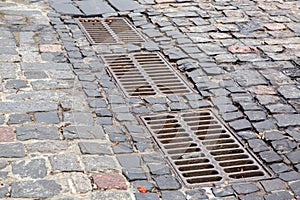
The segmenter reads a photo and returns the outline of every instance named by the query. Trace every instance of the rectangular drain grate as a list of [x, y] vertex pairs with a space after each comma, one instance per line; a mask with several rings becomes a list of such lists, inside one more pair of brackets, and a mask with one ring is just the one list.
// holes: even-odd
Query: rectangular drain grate
[[125, 18], [112, 18], [108, 19], [92, 18], [81, 18], [77, 20], [79, 25], [87, 37], [91, 44], [101, 44], [124, 43], [140, 43], [145, 41], [142, 36], [138, 32]]
[[154, 53], [141, 53], [104, 55], [100, 56], [105, 63], [108, 69], [124, 92], [128, 96], [145, 96], [160, 95], [181, 94], [192, 93], [192, 89], [188, 87], [188, 85], [180, 77], [168, 62], [163, 58], [161, 54], [152, 52]]
[[225, 181], [254, 180], [269, 178], [271, 176], [240, 143], [233, 135], [210, 110], [198, 110], [198, 111], [175, 113], [170, 113], [141, 117], [144, 122], [162, 151], [166, 156], [174, 169], [187, 187], [193, 187], [202, 184], [221, 183]]

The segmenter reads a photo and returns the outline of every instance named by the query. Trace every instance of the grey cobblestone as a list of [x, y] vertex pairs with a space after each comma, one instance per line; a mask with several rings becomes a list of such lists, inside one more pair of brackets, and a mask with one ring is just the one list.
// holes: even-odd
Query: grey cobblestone
[[30, 177], [35, 179], [39, 178], [43, 178], [46, 176], [47, 172], [47, 171], [44, 159], [35, 159], [28, 162], [24, 161], [21, 161], [13, 164], [12, 168], [12, 172], [15, 174], [19, 174], [22, 178], [26, 177]]
[[[298, 158], [299, 128], [299, 55], [299, 33], [297, 12], [299, 8], [297, 1], [251, 1], [235, 2], [223, 1], [199, 2], [192, 0], [105, 0], [101, 1], [89, 0], [85, 1], [65, 0], [60, 2], [32, 0], [23, 2], [8, 0], [0, 4], [0, 84], [1, 97], [0, 108], [0, 125], [11, 128], [9, 138], [4, 131], [0, 137], [0, 178], [3, 183], [0, 187], [0, 197], [32, 199], [135, 199], [192, 199], [296, 199], [299, 194], [298, 186], [300, 163]], [[196, 187], [192, 190], [183, 189], [186, 194], [180, 192], [181, 186], [170, 173], [165, 159], [157, 151], [155, 145], [135, 114], [147, 114], [158, 112], [182, 111], [207, 108], [216, 108], [216, 114], [221, 117], [242, 140], [243, 144], [256, 154], [261, 161], [274, 172], [279, 179], [249, 183], [243, 180], [239, 184], [229, 181], [224, 190], [221, 186]], [[161, 51], [188, 80], [198, 90], [191, 94], [129, 98], [125, 97], [116, 85], [114, 80], [105, 72], [105, 65], [98, 60], [97, 55], [116, 53], [141, 52], [139, 51]], [[115, 45], [90, 45], [76, 23], [75, 17], [96, 16], [100, 17], [125, 16], [143, 33], [149, 37], [142, 44], [128, 42]], [[104, 191], [94, 190], [89, 174], [100, 171], [123, 171], [131, 185], [129, 190], [124, 191], [108, 189]], [[137, 184], [147, 186], [148, 192], [144, 194], [137, 191]], [[136, 156], [139, 163], [133, 161]], [[60, 158], [54, 163], [54, 157]]]
[[56, 183], [55, 181], [51, 180], [38, 180], [36, 181], [31, 181], [17, 182], [13, 182], [11, 186], [11, 196], [14, 198], [47, 198], [52, 197], [58, 194], [59, 194], [60, 190], [61, 190], [61, 186]]
[[73, 155], [68, 155], [62, 154], [60, 155], [54, 155], [49, 157], [50, 162], [52, 166], [53, 170], [56, 170], [64, 172], [77, 171], [82, 171], [82, 169], [79, 162], [78, 157]]

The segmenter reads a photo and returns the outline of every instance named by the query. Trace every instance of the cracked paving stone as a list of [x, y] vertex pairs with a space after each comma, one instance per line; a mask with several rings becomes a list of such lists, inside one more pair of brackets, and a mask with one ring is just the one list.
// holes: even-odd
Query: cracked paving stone
[[232, 185], [232, 187], [237, 194], [248, 194], [253, 193], [259, 191], [259, 189], [255, 184], [245, 183], [243, 184], [236, 184]]
[[281, 191], [279, 192], [278, 192], [270, 194], [265, 195], [264, 198], [266, 200], [291, 200], [295, 198], [287, 191]]
[[119, 190], [108, 190], [104, 191], [94, 191], [92, 192], [90, 197], [91, 199], [108, 200], [133, 200], [131, 196], [128, 192]]
[[215, 188], [217, 187], [212, 188], [212, 190], [213, 194], [217, 197], [224, 197], [234, 195], [234, 192], [231, 186], [224, 186], [226, 187]]
[[157, 194], [155, 193], [135, 193], [135, 196], [136, 200], [159, 200], [159, 198]]
[[300, 173], [298, 173], [294, 171], [290, 171], [288, 172], [284, 172], [279, 174], [279, 178], [285, 181], [291, 181], [300, 180]]
[[269, 180], [261, 181], [261, 183], [266, 192], [269, 192], [277, 190], [284, 190], [286, 189], [286, 185], [285, 184], [282, 180], [278, 179], [271, 179], [273, 180]]
[[160, 192], [162, 193], [162, 200], [186, 200], [186, 198], [184, 194], [182, 192], [178, 191], [164, 191]]
[[88, 142], [80, 142], [78, 143], [81, 153], [84, 154], [94, 154], [103, 155], [112, 154], [112, 151], [110, 146], [106, 143]]
[[82, 156], [82, 161], [84, 164], [85, 168], [88, 172], [108, 170], [118, 170], [117, 162], [115, 158], [110, 156], [84, 156], [83, 158]]
[[296, 143], [288, 139], [282, 139], [284, 140], [279, 140], [271, 142], [272, 145], [275, 150], [279, 152], [289, 152], [296, 148]]
[[60, 155], [55, 155], [49, 156], [49, 158], [51, 165], [54, 171], [55, 170], [65, 172], [78, 171], [82, 171], [78, 157], [74, 155], [68, 155], [62, 154]]
[[300, 194], [300, 181], [295, 181], [297, 182], [293, 182], [289, 184], [290, 188], [291, 188], [295, 195], [299, 196]]
[[125, 179], [121, 174], [115, 173], [103, 173], [102, 172], [92, 175], [93, 182], [97, 185], [98, 189], [102, 190], [111, 189], [115, 189], [126, 190], [128, 187], [127, 183]]
[[154, 181], [156, 182], [157, 186], [160, 190], [174, 190], [179, 189], [181, 188], [181, 184], [179, 182], [175, 177], [168, 175], [162, 175], [164, 176], [160, 176], [154, 177]]
[[44, 178], [47, 174], [46, 163], [44, 159], [33, 159], [28, 162], [24, 161], [20, 161], [13, 163], [12, 168], [12, 170], [13, 174], [17, 174], [21, 176], [22, 178], [29, 177], [35, 179], [40, 178]]
[[269, 150], [268, 145], [263, 141], [259, 139], [250, 139], [249, 141], [248, 139], [248, 144], [249, 146], [253, 151], [254, 152], [256, 153]]
[[46, 140], [56, 140], [60, 139], [59, 132], [58, 128], [53, 126], [20, 126], [22, 127], [17, 127], [16, 132], [16, 136], [18, 140], [23, 140], [21, 141], [33, 139]]
[[123, 168], [122, 171], [125, 177], [130, 181], [139, 180], [143, 180], [147, 179], [145, 172], [142, 168]]
[[16, 198], [47, 198], [52, 197], [58, 195], [61, 190], [62, 189], [60, 185], [58, 184], [53, 180], [38, 180], [36, 181], [30, 181], [16, 182], [12, 182], [11, 187], [11, 197]]
[[68, 126], [63, 128], [63, 134], [66, 139], [105, 139], [105, 136], [103, 130], [101, 126]]
[[25, 157], [25, 149], [23, 144], [21, 143], [7, 143], [1, 144], [0, 142], [0, 158], [20, 158]]
[[286, 154], [287, 158], [294, 164], [296, 164], [300, 163], [300, 150], [295, 150], [297, 151], [291, 152]]
[[263, 151], [265, 152], [260, 152], [259, 154], [260, 156], [265, 162], [270, 163], [274, 162], [278, 162], [282, 161], [282, 159], [276, 152], [272, 151]]

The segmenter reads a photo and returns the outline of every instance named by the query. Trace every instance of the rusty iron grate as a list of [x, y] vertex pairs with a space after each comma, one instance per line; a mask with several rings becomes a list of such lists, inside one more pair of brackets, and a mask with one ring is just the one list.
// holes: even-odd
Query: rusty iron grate
[[143, 53], [121, 54], [116, 54], [102, 55], [101, 58], [105, 63], [109, 71], [113, 76], [119, 85], [127, 96], [146, 96], [159, 95], [181, 94], [192, 93], [192, 89], [185, 82], [176, 72], [172, 67], [170, 63], [165, 60], [160, 53], [154, 53], [147, 52]]
[[180, 113], [169, 113], [157, 115], [143, 116], [141, 118], [151, 133], [157, 144], [168, 159], [170, 164], [186, 186], [191, 187], [198, 185], [217, 183], [221, 183], [226, 181], [253, 180], [265, 179], [271, 176], [248, 151], [240, 143], [235, 137], [215, 115], [209, 110], [199, 110], [196, 111]]
[[141, 34], [129, 23], [129, 21], [124, 18], [112, 18], [108, 19], [92, 18], [81, 18], [76, 20], [88, 39], [92, 44], [101, 44], [124, 43], [140, 43], [145, 41]]

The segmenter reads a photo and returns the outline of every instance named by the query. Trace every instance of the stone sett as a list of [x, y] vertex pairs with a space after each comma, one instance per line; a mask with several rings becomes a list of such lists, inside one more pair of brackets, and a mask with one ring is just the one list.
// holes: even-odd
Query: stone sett
[[[300, 6], [294, 1], [250, 1], [238, 2], [220, 1], [208, 4], [184, 0], [112, 0], [104, 1], [88, 0], [84, 2], [72, 0], [64, 0], [60, 2], [35, 0], [23, 2], [10, 0], [0, 3], [1, 12], [0, 23], [0, 86], [1, 95], [0, 110], [0, 179], [5, 183], [0, 185], [0, 198], [10, 195], [9, 199], [114, 199], [130, 200], [161, 199], [165, 200], [172, 199], [232, 199], [255, 200], [296, 199], [299, 194], [299, 176], [300, 162], [298, 158], [299, 126], [299, 56], [299, 33], [297, 12]], [[154, 145], [146, 131], [140, 124], [134, 114], [148, 114], [154, 112], [180, 111], [204, 108], [216, 108], [223, 119], [244, 141], [263, 163], [269, 165], [278, 178], [252, 183], [245, 181], [213, 187], [180, 190], [182, 186], [170, 172], [164, 158], [153, 149]], [[95, 55], [101, 54], [137, 52], [142, 51], [161, 51], [163, 55], [174, 63], [174, 67], [181, 71], [181, 77], [185, 74], [197, 90], [192, 94], [146, 97], [126, 98], [105, 70], [105, 66]], [[74, 19], [79, 16], [84, 17], [97, 15], [101, 17], [126, 16], [153, 42], [133, 43], [120, 43], [116, 45], [90, 45]], [[145, 186], [148, 193], [142, 193], [137, 190], [137, 186]]]

